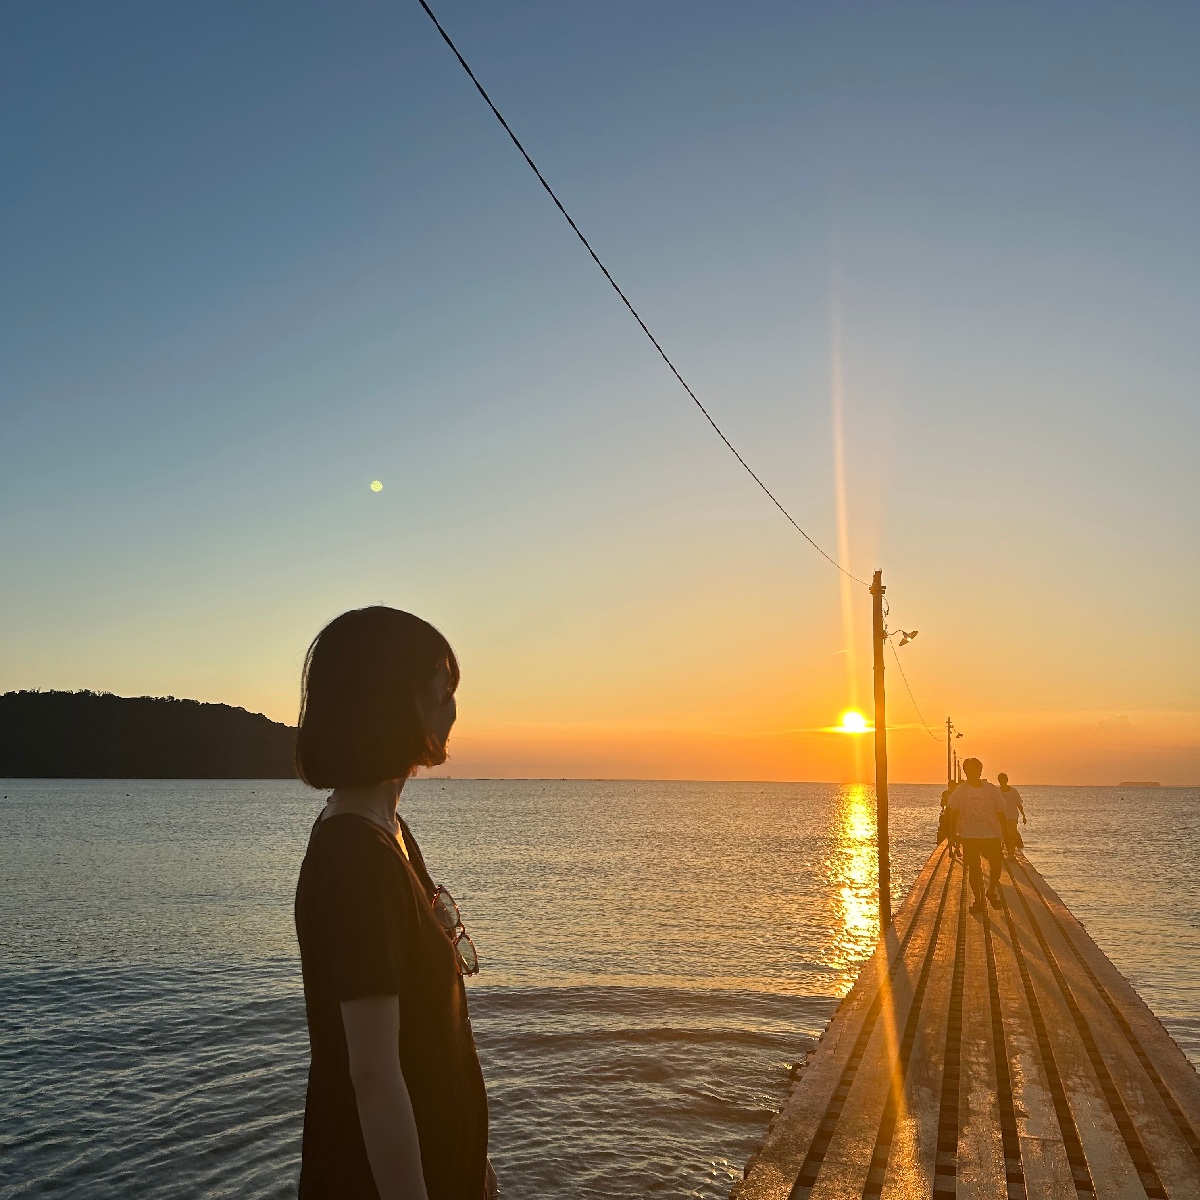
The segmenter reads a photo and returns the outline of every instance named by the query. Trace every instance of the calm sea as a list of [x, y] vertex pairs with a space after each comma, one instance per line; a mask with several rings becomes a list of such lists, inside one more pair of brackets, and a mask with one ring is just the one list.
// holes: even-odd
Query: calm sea
[[[470, 988], [474, 1020], [492, 1104], [493, 1154], [508, 1198], [724, 1197], [786, 1092], [789, 1066], [804, 1053], [851, 982], [874, 937], [873, 795], [870, 789], [829, 785], [427, 780], [410, 784], [403, 805], [435, 875], [456, 894], [485, 966]], [[319, 798], [293, 782], [0, 781], [0, 1195], [95, 1198], [283, 1197], [295, 1194], [307, 1058], [302, 998], [291, 920], [292, 886]], [[1028, 788], [1027, 851], [1196, 1062], [1200, 1060], [1199, 790]], [[938, 788], [895, 787], [892, 806], [894, 880], [899, 898], [932, 848]]]

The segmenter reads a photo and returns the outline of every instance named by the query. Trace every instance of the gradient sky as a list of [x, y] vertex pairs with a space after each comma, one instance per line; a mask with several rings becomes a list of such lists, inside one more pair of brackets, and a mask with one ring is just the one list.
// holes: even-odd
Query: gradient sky
[[[870, 701], [869, 597], [854, 587], [844, 614], [837, 575], [754, 490], [610, 292], [414, 3], [8, 3], [1, 18], [0, 687], [89, 688], [225, 701], [293, 721], [302, 652], [321, 624], [344, 608], [383, 601], [427, 616], [452, 639], [465, 668], [452, 774], [848, 779], [865, 770], [866, 741], [823, 732], [849, 703]], [[716, 418], [811, 534], [835, 553], [841, 539], [856, 575], [882, 566], [894, 625], [922, 632], [902, 653], [916, 699], [935, 733], [949, 712], [967, 735], [959, 745], [1020, 782], [1200, 781], [1200, 471], [1200, 8], [1193, 4], [504, 3], [440, 0], [440, 16], [602, 255]], [[945, 761], [890, 670], [893, 777], [934, 781]]]

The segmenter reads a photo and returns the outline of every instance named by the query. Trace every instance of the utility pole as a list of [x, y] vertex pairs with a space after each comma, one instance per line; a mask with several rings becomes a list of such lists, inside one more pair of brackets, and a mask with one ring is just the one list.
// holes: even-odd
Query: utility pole
[[891, 922], [890, 871], [888, 819], [887, 760], [884, 667], [884, 644], [885, 632], [883, 606], [884, 587], [881, 570], [876, 570], [869, 590], [872, 597], [875, 752], [877, 813], [877, 839], [880, 934], [884, 934]]
[[947, 788], [949, 788], [953, 780], [952, 767], [952, 723], [951, 718], [946, 717], [946, 768]]

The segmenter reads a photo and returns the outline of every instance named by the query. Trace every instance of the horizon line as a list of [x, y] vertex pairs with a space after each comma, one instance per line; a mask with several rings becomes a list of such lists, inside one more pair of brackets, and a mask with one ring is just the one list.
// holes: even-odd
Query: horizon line
[[[451, 781], [456, 782], [582, 782], [643, 783], [746, 784], [781, 786], [807, 786], [860, 787], [874, 790], [874, 783], [848, 783], [824, 780], [732, 779], [710, 779], [694, 777], [558, 776], [477, 776], [425, 775], [413, 778], [413, 782]], [[304, 783], [297, 777], [277, 776], [0, 776], [0, 782], [9, 783], [74, 780], [92, 782], [120, 781], [129, 782], [160, 782], [176, 780], [195, 782], [285, 782]], [[1154, 791], [1171, 790], [1200, 790], [1200, 783], [1130, 783], [1049, 783], [1030, 781], [1021, 783], [1021, 787], [1060, 788], [1104, 788]], [[944, 788], [944, 781], [889, 781], [889, 787], [929, 787]], [[311, 788], [313, 792], [329, 791], [325, 788]]]

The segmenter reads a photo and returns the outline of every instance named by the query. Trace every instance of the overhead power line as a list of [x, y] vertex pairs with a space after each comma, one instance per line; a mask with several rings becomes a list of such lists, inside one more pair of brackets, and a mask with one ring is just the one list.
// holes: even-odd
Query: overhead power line
[[922, 715], [906, 676], [897, 648], [888, 636], [888, 642], [892, 649], [896, 663], [914, 709], [926, 733], [937, 743], [940, 739], [930, 729]]
[[470, 66], [434, 13], [426, 0], [418, 0], [422, 8], [508, 136], [612, 288], [633, 317], [678, 382], [740, 465], [798, 533], [833, 566], [849, 578], [865, 587], [870, 586], [841, 565], [808, 534], [752, 468], [723, 431], [686, 381], [600, 258], [478, 79]]

